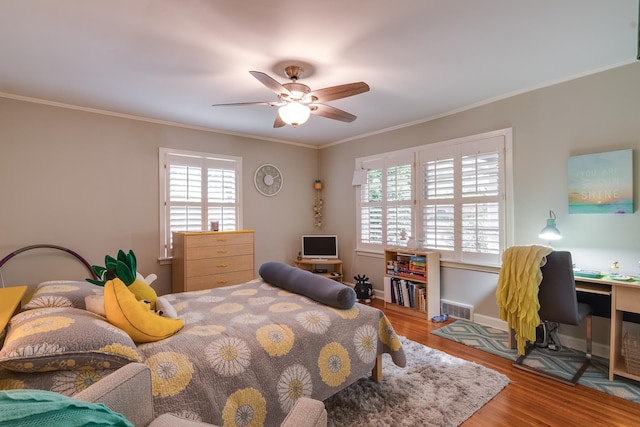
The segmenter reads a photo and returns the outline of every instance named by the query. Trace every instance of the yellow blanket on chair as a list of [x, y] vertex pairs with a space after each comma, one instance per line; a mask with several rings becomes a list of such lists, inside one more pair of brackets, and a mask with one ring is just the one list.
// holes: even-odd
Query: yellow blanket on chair
[[517, 344], [518, 354], [524, 354], [527, 341], [536, 341], [536, 328], [540, 322], [538, 312], [540, 307], [538, 297], [539, 286], [542, 280], [542, 274], [540, 268], [544, 263], [546, 255], [552, 252], [552, 248], [538, 245], [512, 246], [505, 251], [502, 258], [502, 266], [499, 276], [496, 294], [501, 319], [507, 321], [510, 330], [514, 330]]

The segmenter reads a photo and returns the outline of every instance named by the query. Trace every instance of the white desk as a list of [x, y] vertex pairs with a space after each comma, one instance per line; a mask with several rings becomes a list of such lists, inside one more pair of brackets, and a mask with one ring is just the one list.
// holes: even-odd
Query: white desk
[[576, 277], [576, 291], [581, 292], [595, 293], [606, 295], [611, 295], [611, 319], [610, 352], [609, 380], [613, 380], [615, 374], [617, 375], [640, 381], [640, 376], [629, 373], [626, 369], [625, 363], [621, 353], [623, 341], [622, 332], [623, 312], [640, 313], [640, 281], [636, 280], [632, 281], [617, 281], [606, 276], [600, 279], [580, 277]]

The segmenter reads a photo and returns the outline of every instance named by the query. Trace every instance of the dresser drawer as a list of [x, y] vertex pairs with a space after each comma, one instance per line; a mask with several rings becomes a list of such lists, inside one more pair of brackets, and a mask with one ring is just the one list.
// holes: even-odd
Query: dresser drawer
[[213, 246], [199, 247], [189, 248], [187, 252], [189, 262], [196, 260], [210, 259], [214, 258], [240, 255], [253, 254], [254, 248], [252, 243], [246, 244], [229, 244]]
[[206, 233], [208, 234], [196, 235], [189, 235], [185, 240], [185, 246], [187, 249], [196, 248], [221, 246], [233, 244], [249, 244], [253, 245], [254, 237], [253, 233]]
[[254, 278], [253, 270], [247, 270], [245, 271], [239, 271], [227, 273], [193, 277], [189, 278], [186, 291], [191, 291], [202, 290], [233, 285], [236, 284], [248, 282]]
[[615, 289], [616, 300], [615, 307], [616, 310], [631, 312], [635, 313], [639, 313], [638, 307], [640, 307], [640, 287], [636, 288], [629, 287], [617, 286]]
[[187, 278], [217, 274], [247, 270], [253, 270], [253, 254], [247, 255], [222, 257], [189, 261], [186, 266], [186, 274]]

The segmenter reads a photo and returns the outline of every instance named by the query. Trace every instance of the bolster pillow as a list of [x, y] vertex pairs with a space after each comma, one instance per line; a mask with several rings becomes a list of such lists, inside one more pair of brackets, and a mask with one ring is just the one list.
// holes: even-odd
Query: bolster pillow
[[303, 295], [311, 299], [336, 308], [345, 309], [349, 309], [355, 304], [356, 298], [356, 293], [352, 288], [334, 280], [279, 262], [268, 262], [261, 265], [259, 272], [264, 281], [288, 291]]

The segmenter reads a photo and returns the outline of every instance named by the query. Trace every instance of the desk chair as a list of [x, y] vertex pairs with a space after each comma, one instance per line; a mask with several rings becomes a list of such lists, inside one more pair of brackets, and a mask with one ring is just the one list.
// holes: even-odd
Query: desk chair
[[591, 362], [592, 354], [592, 327], [591, 306], [577, 301], [571, 253], [567, 251], [553, 251], [547, 257], [546, 263], [541, 269], [543, 277], [539, 287], [538, 297], [540, 305], [539, 314], [541, 321], [545, 321], [579, 326], [586, 318], [586, 359], [571, 380], [554, 375], [523, 364], [526, 357], [535, 346], [529, 343], [526, 352], [517, 359], [513, 366], [549, 378], [571, 385], [575, 385]]

